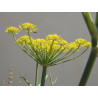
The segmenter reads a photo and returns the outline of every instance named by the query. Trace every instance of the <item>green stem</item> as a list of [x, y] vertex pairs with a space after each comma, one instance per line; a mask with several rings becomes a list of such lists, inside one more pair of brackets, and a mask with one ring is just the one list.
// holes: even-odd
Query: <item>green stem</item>
[[35, 81], [35, 86], [39, 85], [38, 84], [38, 62], [36, 62], [36, 70]]
[[14, 33], [12, 33], [12, 35], [17, 45], [22, 49], [22, 47], [17, 43]]
[[93, 21], [89, 12], [83, 12], [82, 14], [83, 16], [89, 31], [89, 32], [91, 36], [91, 38], [96, 39], [97, 38], [96, 33], [97, 35], [97, 29], [94, 23], [93, 22]]
[[[98, 53], [98, 31], [96, 27], [98, 27], [96, 25], [98, 24], [95, 25], [92, 21], [90, 14], [87, 12], [83, 12], [82, 14], [83, 16], [89, 31], [91, 36], [92, 46], [91, 52], [87, 63], [84, 71], [80, 81], [79, 86], [85, 86], [87, 82], [90, 75], [92, 69]], [[98, 16], [97, 14], [96, 21], [97, 21]]]
[[19, 77], [21, 78], [30, 86], [32, 86], [32, 84], [29, 84], [31, 83], [22, 76]]
[[93, 67], [93, 65], [96, 59], [97, 55], [96, 56], [96, 52], [93, 48], [91, 52], [91, 53], [86, 66], [81, 79], [79, 85], [80, 86], [85, 86], [87, 82], [90, 75], [90, 73]]
[[41, 85], [42, 86], [46, 85], [45, 84], [45, 79], [47, 70], [47, 66], [43, 66], [42, 72]]
[[95, 23], [97, 28], [98, 28], [98, 12], [96, 12], [96, 19]]

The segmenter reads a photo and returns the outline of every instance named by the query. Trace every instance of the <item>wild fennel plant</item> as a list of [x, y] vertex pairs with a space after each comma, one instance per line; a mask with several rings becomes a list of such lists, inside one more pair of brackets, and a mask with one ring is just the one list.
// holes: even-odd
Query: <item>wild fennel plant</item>
[[[84, 39], [77, 39], [74, 41], [69, 43], [60, 36], [56, 34], [51, 34], [46, 36], [46, 38], [42, 39], [41, 38], [35, 39], [30, 36], [30, 32], [34, 32], [37, 31], [36, 25], [34, 25], [30, 23], [24, 23], [20, 25], [19, 24], [19, 28], [14, 27], [10, 27], [5, 30], [5, 32], [10, 33], [11, 33], [15, 41], [16, 45], [18, 45], [20, 48], [22, 50], [30, 57], [34, 60], [36, 61], [36, 69], [35, 82], [35, 86], [39, 85], [38, 84], [38, 64], [39, 64], [43, 67], [42, 71], [41, 86], [44, 86], [45, 84], [45, 79], [48, 66], [49, 67], [60, 64], [73, 60], [77, 58], [87, 51], [87, 49], [91, 47], [91, 43], [87, 41]], [[15, 33], [18, 33], [23, 30], [26, 30], [27, 33], [28, 34], [23, 36], [18, 39], [15, 38]], [[81, 53], [76, 56], [72, 58], [70, 57], [74, 54], [78, 52]], [[84, 48], [84, 51], [80, 52], [80, 48]], [[50, 80], [52, 83], [51, 75], [48, 76], [50, 76]], [[29, 83], [28, 83], [28, 84], [32, 85]]]

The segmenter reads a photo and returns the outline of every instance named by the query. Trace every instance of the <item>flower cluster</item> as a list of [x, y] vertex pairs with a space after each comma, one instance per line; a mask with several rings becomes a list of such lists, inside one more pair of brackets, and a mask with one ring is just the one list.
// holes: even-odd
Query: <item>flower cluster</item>
[[[79, 48], [86, 47], [91, 47], [91, 43], [86, 41], [87, 40], [81, 39], [77, 39], [73, 42], [69, 43], [65, 40], [60, 37], [62, 36], [59, 36], [56, 34], [51, 35], [51, 34], [45, 37], [47, 38], [44, 39], [33, 39], [31, 36], [31, 39], [34, 49], [39, 52], [42, 51], [47, 51], [45, 52], [49, 53], [50, 47], [52, 52], [60, 50], [60, 51], [64, 50], [64, 52], [66, 52], [70, 50], [71, 49], [75, 50]], [[18, 39], [17, 40], [16, 42], [21, 45], [25, 46], [26, 45], [30, 47], [28, 48], [32, 48], [31, 45], [30, 41], [29, 36], [25, 36], [27, 35], [23, 36]]]
[[[34, 25], [30, 23], [25, 23], [20, 25], [19, 24], [19, 29], [15, 27], [6, 28], [8, 29], [4, 31], [10, 33], [12, 33], [15, 40], [15, 43], [28, 55], [37, 62], [41, 65], [44, 66], [51, 66], [66, 62], [67, 61], [73, 60], [74, 59], [82, 55], [87, 49], [91, 47], [91, 43], [87, 41], [84, 39], [77, 39], [74, 41], [70, 43], [69, 43], [65, 40], [56, 34], [53, 34], [47, 35], [45, 39], [35, 39], [31, 37], [30, 38], [30, 33], [28, 32], [34, 31], [36, 31], [37, 30], [36, 25]], [[26, 30], [28, 33], [28, 37], [27, 35], [25, 35], [16, 40], [15, 35], [14, 37], [14, 33], [19, 32], [22, 30]], [[79, 55], [71, 59], [65, 60], [66, 58], [71, 56], [72, 55], [76, 52], [78, 52], [80, 48], [83, 48], [81, 47], [87, 48]], [[64, 54], [64, 55], [62, 54], [63, 52]]]
[[17, 33], [21, 31], [22, 30], [27, 30], [27, 32], [37, 31], [36, 25], [34, 25], [30, 23], [24, 23], [20, 25], [19, 24], [19, 29], [15, 27], [12, 26], [6, 29], [5, 32], [10, 33]]
[[19, 24], [19, 29], [22, 30], [22, 29], [25, 30], [32, 32], [32, 31], [36, 31], [37, 30], [36, 25], [34, 25], [30, 23], [25, 23], [20, 25]]
[[[49, 65], [51, 66], [53, 62], [51, 63], [52, 60], [55, 60], [53, 58], [60, 53], [60, 54], [64, 52], [66, 52], [66, 53], [70, 51], [75, 51], [83, 47], [89, 48], [90, 46], [91, 48], [91, 43], [86, 41], [87, 40], [81, 39], [77, 39], [73, 42], [69, 43], [65, 40], [56, 34], [51, 34], [45, 37], [47, 38], [44, 39], [34, 39], [31, 37], [30, 39], [28, 35], [27, 37], [26, 35], [19, 38], [19, 40], [18, 38], [16, 42], [23, 47], [29, 48], [27, 49], [31, 51], [33, 50], [33, 57], [35, 57], [36, 59], [36, 55], [38, 55], [37, 58], [39, 62], [40, 64], [46, 66], [44, 65]], [[31, 39], [31, 43], [30, 41]]]
[[26, 36], [23, 36], [18, 39], [17, 38], [16, 44], [19, 43], [17, 44], [23, 45], [27, 45], [28, 44], [29, 45], [30, 44], [30, 40], [28, 36], [24, 35]]
[[5, 32], [10, 33], [17, 33], [21, 31], [17, 28], [12, 26], [10, 27], [5, 30]]
[[85, 39], [79, 39], [75, 40], [75, 43], [78, 45], [80, 45], [80, 47], [91, 47], [91, 43], [86, 41]]

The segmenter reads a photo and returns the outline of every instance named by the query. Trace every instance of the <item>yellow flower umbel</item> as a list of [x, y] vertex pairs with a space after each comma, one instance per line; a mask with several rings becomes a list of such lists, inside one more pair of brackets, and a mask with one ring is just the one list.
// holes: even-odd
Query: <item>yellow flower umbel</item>
[[31, 31], [29, 32], [36, 31], [37, 30], [36, 25], [34, 25], [30, 23], [26, 23], [19, 25], [19, 29], [21, 30], [24, 29], [22, 30], [27, 30], [27, 32]]
[[17, 28], [12, 26], [8, 28], [4, 31], [7, 33], [17, 33], [21, 31]]
[[[57, 34], [51, 34], [45, 37], [47, 38], [44, 39], [34, 39], [31, 37], [30, 39], [28, 35], [27, 37], [26, 35], [21, 37], [18, 39], [17, 39], [16, 43], [18, 44], [31, 55], [31, 57], [41, 65], [44, 66], [51, 66], [56, 65], [60, 63], [64, 63], [64, 62], [72, 60], [72, 59], [65, 60], [68, 57], [72, 55], [76, 52], [79, 52], [76, 50], [78, 50], [83, 47], [86, 47], [86, 50], [80, 54], [81, 56], [91, 45], [91, 43], [86, 41], [87, 40], [82, 39], [78, 39], [73, 42], [69, 43], [65, 40], [60, 37], [62, 36], [58, 36]], [[61, 56], [64, 51], [65, 54], [62, 56]], [[74, 58], [73, 59], [74, 59], [78, 57], [79, 55], [77, 56]]]
[[[20, 25], [19, 24], [19, 29], [15, 27], [10, 27], [5, 30], [5, 32], [10, 33], [12, 33], [13, 36], [16, 44], [28, 55], [37, 62], [41, 65], [44, 66], [51, 66], [63, 63], [74, 59], [78, 57], [84, 53], [90, 46], [91, 48], [91, 43], [86, 41], [86, 40], [79, 38], [81, 39], [77, 39], [73, 42], [69, 43], [65, 40], [56, 34], [51, 34], [45, 37], [47, 38], [43, 39], [32, 39], [34, 38], [30, 37], [30, 33], [28, 32], [32, 31], [36, 31], [37, 30], [36, 25], [34, 25], [30, 23], [25, 23]], [[26, 30], [28, 33], [28, 37], [27, 35], [23, 36], [16, 40], [15, 35], [14, 37], [14, 33], [19, 32], [21, 31], [19, 30]], [[81, 49], [82, 47], [87, 48], [79, 55], [73, 58], [69, 58], [69, 57], [75, 53], [79, 51], [80, 47]], [[66, 58], [68, 58], [70, 59], [66, 60]]]

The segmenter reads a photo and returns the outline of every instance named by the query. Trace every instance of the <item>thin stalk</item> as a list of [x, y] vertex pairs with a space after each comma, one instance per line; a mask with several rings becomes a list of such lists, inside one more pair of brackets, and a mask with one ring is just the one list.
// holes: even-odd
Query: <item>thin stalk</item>
[[32, 43], [29, 31], [28, 30], [28, 34], [30, 41], [32, 48], [35, 53], [36, 57], [38, 57], [38, 55], [35, 49], [34, 48], [33, 43]]
[[75, 57], [64, 61], [59, 63], [54, 63], [50, 66], [52, 66], [64, 63], [75, 59], [79, 57], [84, 54], [87, 50], [89, 48], [85, 49], [82, 53]]
[[[68, 51], [65, 55], [64, 55], [56, 60], [53, 59], [51, 63], [54, 63], [55, 61], [55, 63], [60, 61], [66, 58], [67, 58], [72, 55], [76, 52], [76, 50], [70, 54], [69, 53], [73, 50]], [[69, 55], [68, 56], [68, 54], [69, 54]], [[59, 56], [59, 55], [58, 54], [58, 56]], [[53, 60], [54, 60], [54, 61], [53, 62]]]
[[21, 78], [28, 84], [26, 85], [32, 86], [32, 84], [29, 84], [31, 83], [22, 76], [19, 77]]
[[14, 34], [12, 33], [14, 39], [16, 43], [20, 48], [21, 49], [26, 53], [28, 54], [26, 50], [22, 49], [24, 48], [20, 46], [17, 42]]
[[38, 62], [36, 62], [36, 70], [35, 81], [35, 86], [38, 86]]
[[53, 83], [50, 71], [50, 67], [49, 69], [49, 77], [51, 85], [52, 87], [53, 85]]
[[28, 49], [24, 48], [18, 44], [15, 37], [13, 33], [12, 34], [14, 39], [16, 43], [19, 47], [19, 48], [25, 52], [28, 56], [35, 60], [37, 60], [33, 58], [35, 57], [31, 56], [31, 54], [27, 52], [30, 52], [26, 50]]
[[56, 52], [55, 50], [49, 58], [50, 62], [53, 58], [54, 59], [55, 56], [57, 56], [57, 54], [60, 50], [61, 46]]
[[41, 85], [42, 86], [46, 85], [45, 84], [45, 79], [47, 70], [47, 66], [43, 66], [42, 72]]
[[51, 73], [49, 71], [49, 75], [51, 86], [53, 86], [53, 82], [51, 77]]
[[[61, 61], [69, 57], [72, 55], [79, 49], [80, 46], [70, 54], [69, 54], [72, 51], [72, 49], [70, 50], [63, 56], [52, 62], [51, 63], [57, 63], [57, 62]], [[69, 55], [68, 54], [69, 54]]]
[[37, 59], [35, 57], [33, 52], [25, 46], [22, 47], [27, 51], [29, 55], [31, 55], [34, 60], [37, 61]]
[[12, 32], [12, 35], [17, 45], [22, 49], [22, 48], [17, 42], [14, 34]]
[[96, 19], [97, 23], [96, 21], [96, 25], [94, 24], [91, 18], [90, 13], [86, 12], [83, 12], [82, 14], [83, 16], [89, 31], [91, 36], [92, 47], [90, 55], [85, 68], [82, 76], [80, 81], [79, 86], [85, 86], [87, 82], [90, 75], [92, 69], [98, 53], [98, 31], [96, 27], [97, 27], [98, 18], [98, 14], [95, 16], [97, 16]]
[[46, 56], [46, 60], [49, 60], [50, 54], [51, 56], [52, 49], [54, 42], [54, 40], [53, 40], [50, 46], [50, 48], [49, 52]]
[[27, 54], [29, 55], [27, 51], [17, 43], [16, 39], [14, 34], [12, 33], [14, 39], [16, 43], [20, 48], [21, 49]]
[[[65, 48], [64, 49], [60, 51], [60, 48], [59, 50], [60, 52], [53, 57], [52, 60], [52, 61], [64, 52]], [[68, 53], [69, 55], [69, 51], [70, 52], [72, 51], [70, 50], [62, 57], [65, 57]]]

